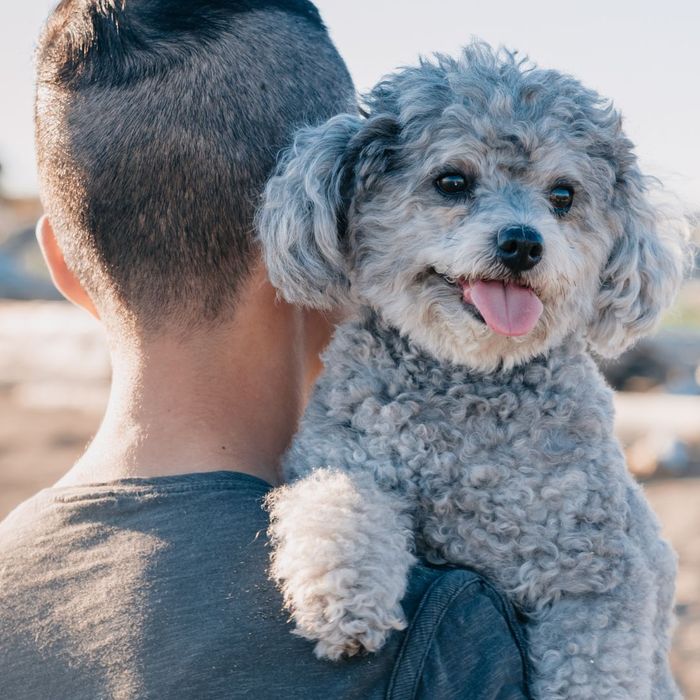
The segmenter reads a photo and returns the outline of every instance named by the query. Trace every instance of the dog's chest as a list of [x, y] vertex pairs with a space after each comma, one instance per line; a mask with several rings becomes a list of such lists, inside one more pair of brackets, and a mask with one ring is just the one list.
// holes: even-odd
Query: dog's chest
[[377, 474], [380, 482], [406, 490], [431, 507], [440, 502], [458, 503], [462, 510], [479, 507], [472, 497], [478, 491], [479, 500], [491, 499], [494, 503], [512, 499], [523, 503], [550, 484], [561, 488], [562, 479], [569, 482], [571, 490], [585, 490], [590, 476], [589, 467], [610, 444], [611, 421], [604, 408], [608, 401], [593, 407], [587, 393], [598, 393], [587, 382], [576, 382], [577, 367], [567, 367], [567, 380], [562, 386], [545, 365], [530, 368], [529, 374], [517, 373], [505, 376], [499, 382], [483, 378], [474, 378], [459, 370], [434, 368], [425, 375], [403, 376], [404, 383], [397, 381], [401, 371], [378, 392], [364, 398], [348, 418], [358, 447]]
[[483, 476], [484, 470], [496, 464], [500, 476], [498, 482], [540, 483], [572, 462], [594, 461], [598, 452], [610, 444], [612, 428], [611, 395], [590, 359], [580, 351], [563, 349], [508, 372], [479, 376], [466, 368], [442, 363], [414, 348], [410, 342], [390, 330], [348, 325], [336, 337], [326, 358], [326, 370], [312, 399], [295, 445], [293, 462], [313, 460], [316, 454], [325, 456], [321, 464], [308, 464], [309, 468], [333, 464], [349, 470], [371, 468], [385, 484], [413, 490], [409, 484], [422, 485], [433, 475], [439, 475], [443, 485], [455, 488], [470, 479], [495, 481], [497, 475]]
[[419, 546], [430, 560], [475, 564], [511, 566], [532, 553], [532, 547], [554, 545], [567, 537], [601, 540], [600, 532], [610, 525], [610, 513], [621, 514], [624, 498], [619, 473], [625, 468], [612, 432], [611, 395], [591, 360], [579, 350], [563, 348], [513, 371], [486, 376], [472, 374], [466, 368], [441, 364], [396, 335], [352, 327], [337, 338], [326, 360], [326, 371], [311, 402], [288, 463], [290, 477], [326, 464], [350, 471], [372, 471], [382, 487], [402, 491], [415, 503]]

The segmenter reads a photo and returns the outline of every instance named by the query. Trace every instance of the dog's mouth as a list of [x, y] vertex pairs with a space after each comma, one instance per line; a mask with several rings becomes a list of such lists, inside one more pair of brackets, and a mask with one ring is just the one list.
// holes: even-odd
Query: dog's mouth
[[469, 279], [465, 277], [452, 277], [438, 272], [432, 267], [431, 273], [438, 276], [443, 282], [457, 291], [466, 310], [478, 321], [485, 324], [495, 333], [506, 336], [523, 336], [531, 332], [537, 323], [543, 311], [542, 302], [535, 292], [528, 286], [510, 279], [493, 280], [479, 279]]

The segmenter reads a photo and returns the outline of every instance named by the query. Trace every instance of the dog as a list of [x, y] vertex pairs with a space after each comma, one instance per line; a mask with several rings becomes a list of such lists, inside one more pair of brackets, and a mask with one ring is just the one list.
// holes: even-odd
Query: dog
[[302, 130], [267, 186], [257, 225], [271, 281], [287, 301], [318, 309], [351, 308], [351, 317], [338, 328], [324, 358], [325, 368], [283, 466], [289, 483], [270, 496], [272, 571], [301, 635], [316, 642], [316, 655], [332, 659], [380, 648], [391, 631], [406, 626], [400, 603], [416, 555], [432, 563], [473, 567], [498, 584], [525, 616], [537, 698], [679, 698], [668, 664], [676, 559], [639, 487], [629, 475], [613, 429], [612, 395], [590, 355], [615, 357], [651, 329], [673, 299], [685, 271], [684, 229], [650, 202], [648, 185], [614, 107], [571, 76], [538, 67], [514, 53], [476, 42], [455, 59], [440, 55], [385, 77], [366, 97], [366, 113], [338, 115], [322, 125]]

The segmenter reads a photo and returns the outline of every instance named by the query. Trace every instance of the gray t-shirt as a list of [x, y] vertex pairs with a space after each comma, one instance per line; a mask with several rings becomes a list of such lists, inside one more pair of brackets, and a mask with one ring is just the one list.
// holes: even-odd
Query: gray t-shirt
[[169, 698], [177, 699], [240, 698], [271, 699], [407, 698], [502, 700], [527, 697], [522, 634], [511, 608], [489, 584], [471, 571], [415, 567], [404, 604], [410, 623], [408, 631], [393, 634], [382, 652], [333, 663], [314, 658], [312, 644], [294, 635], [277, 590], [267, 578], [266, 514], [260, 503], [271, 486], [256, 478], [231, 471], [149, 479], [130, 479], [97, 486], [45, 490], [20, 506], [0, 526], [0, 698], [7, 699], [73, 700]]

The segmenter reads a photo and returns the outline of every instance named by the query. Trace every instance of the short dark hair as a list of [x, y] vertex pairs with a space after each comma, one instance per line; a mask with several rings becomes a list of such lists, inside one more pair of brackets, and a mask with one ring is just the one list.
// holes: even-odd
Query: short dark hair
[[250, 268], [254, 249], [253, 218], [258, 198], [279, 154], [299, 125], [319, 123], [338, 112], [352, 109], [354, 90], [347, 69], [331, 42], [315, 5], [301, 0], [62, 0], [47, 22], [37, 50], [36, 140], [43, 200], [67, 262], [89, 292], [99, 299], [113, 298], [145, 329], [156, 329], [173, 317], [177, 323], [216, 320], [234, 308], [236, 291]]

